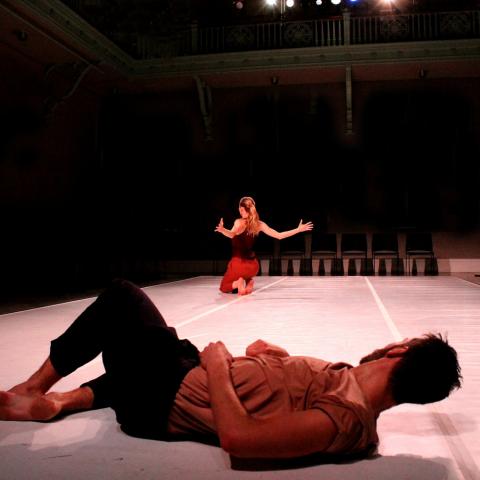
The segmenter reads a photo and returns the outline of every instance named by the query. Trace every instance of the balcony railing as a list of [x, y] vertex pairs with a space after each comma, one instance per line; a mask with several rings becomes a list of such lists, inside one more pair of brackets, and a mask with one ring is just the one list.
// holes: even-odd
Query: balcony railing
[[356, 44], [392, 42], [425, 41], [467, 38], [478, 38], [480, 31], [480, 11], [463, 11], [459, 12], [427, 13], [365, 17], [351, 17], [351, 43]]
[[194, 25], [188, 30], [168, 40], [150, 35], [139, 37], [137, 41], [138, 57], [142, 59], [188, 55], [295, 48], [322, 47], [332, 47], [352, 45], [400, 42], [411, 42], [458, 39], [480, 38], [480, 10], [466, 11], [377, 15], [373, 16], [351, 16], [348, 12], [340, 17], [304, 21], [263, 23], [201, 28]]

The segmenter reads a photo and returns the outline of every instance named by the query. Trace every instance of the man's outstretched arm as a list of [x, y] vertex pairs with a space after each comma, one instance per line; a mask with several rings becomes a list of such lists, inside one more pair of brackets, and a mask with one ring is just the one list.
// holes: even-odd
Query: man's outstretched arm
[[235, 392], [230, 375], [231, 356], [221, 341], [208, 345], [201, 354], [202, 367], [206, 368], [212, 409], [220, 442], [222, 448], [233, 456], [251, 458], [289, 458], [302, 456], [326, 450], [333, 441], [337, 433], [337, 429], [330, 417], [319, 410], [312, 410], [290, 413], [278, 418], [261, 419], [251, 416], [244, 408]]

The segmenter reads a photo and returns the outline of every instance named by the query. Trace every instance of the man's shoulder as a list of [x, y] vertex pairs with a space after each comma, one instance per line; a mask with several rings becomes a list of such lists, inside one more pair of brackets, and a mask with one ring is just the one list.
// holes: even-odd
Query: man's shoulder
[[324, 371], [325, 370], [339, 370], [343, 368], [353, 368], [350, 364], [343, 362], [333, 362], [316, 357], [299, 355], [295, 355], [289, 357], [285, 359], [286, 362], [297, 363], [304, 363], [314, 370]]

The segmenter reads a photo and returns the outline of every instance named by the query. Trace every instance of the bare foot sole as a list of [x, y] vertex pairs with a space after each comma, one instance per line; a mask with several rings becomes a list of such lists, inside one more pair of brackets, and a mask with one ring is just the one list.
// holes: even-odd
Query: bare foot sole
[[12, 392], [6, 392], [0, 391], [0, 420], [21, 421], [30, 421], [34, 420], [41, 421], [49, 420], [56, 416], [61, 411], [61, 404], [56, 400], [37, 395], [33, 396], [22, 395]]
[[237, 281], [233, 282], [232, 285], [233, 289], [238, 289], [238, 294], [241, 295], [245, 295], [246, 293], [246, 283], [245, 281], [241, 276]]
[[254, 286], [254, 281], [255, 280], [251, 279], [247, 282], [245, 290], [245, 294], [251, 294], [253, 290]]

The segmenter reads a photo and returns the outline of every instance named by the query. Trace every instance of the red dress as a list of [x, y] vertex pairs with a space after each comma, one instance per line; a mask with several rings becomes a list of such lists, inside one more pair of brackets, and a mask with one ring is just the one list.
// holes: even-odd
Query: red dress
[[247, 282], [258, 273], [259, 268], [259, 264], [254, 252], [253, 247], [256, 237], [245, 232], [232, 238], [232, 258], [228, 264], [227, 270], [223, 278], [220, 286], [220, 290], [225, 293], [229, 293], [233, 291], [232, 283], [241, 277], [245, 279]]

